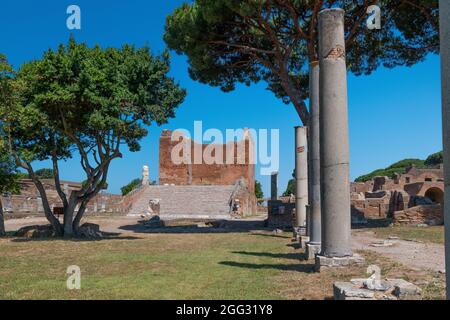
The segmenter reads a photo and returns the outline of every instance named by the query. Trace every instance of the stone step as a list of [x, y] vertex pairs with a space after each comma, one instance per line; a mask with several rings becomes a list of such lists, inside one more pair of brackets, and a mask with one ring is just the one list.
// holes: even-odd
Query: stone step
[[204, 218], [208, 217], [222, 219], [230, 216], [230, 202], [232, 194], [235, 188], [234, 186], [148, 186], [141, 194], [139, 198], [134, 203], [130, 211], [130, 215], [137, 215], [147, 213], [149, 201], [153, 199], [160, 199], [160, 210], [161, 216], [186, 218], [190, 217], [195, 218], [201, 217]]

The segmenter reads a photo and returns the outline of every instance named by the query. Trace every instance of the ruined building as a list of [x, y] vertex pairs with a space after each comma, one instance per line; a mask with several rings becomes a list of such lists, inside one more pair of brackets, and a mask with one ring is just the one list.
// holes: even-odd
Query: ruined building
[[[351, 208], [352, 222], [356, 224], [365, 223], [370, 220], [392, 219], [395, 224], [417, 224], [439, 225], [444, 223], [443, 216], [444, 186], [443, 165], [433, 168], [418, 168], [414, 166], [409, 167], [403, 174], [397, 174], [392, 178], [383, 176], [377, 177], [370, 181], [360, 183], [356, 182], [351, 183]], [[293, 215], [295, 215], [295, 197], [277, 197], [277, 172], [272, 177], [272, 198], [269, 202], [268, 209], [269, 216], [267, 222], [269, 227], [292, 228]]]
[[[255, 194], [255, 168], [253, 157], [254, 146], [250, 134], [245, 130], [243, 140], [222, 145], [201, 145], [189, 140], [186, 154], [180, 154], [186, 160], [181, 163], [176, 163], [173, 158], [174, 154], [179, 155], [175, 148], [180, 147], [180, 141], [172, 141], [172, 131], [164, 131], [160, 139], [159, 185], [151, 186], [146, 185], [135, 191], [132, 196], [137, 198], [130, 201], [129, 214], [142, 214], [148, 210], [149, 202], [158, 202], [158, 210], [161, 218], [182, 218], [226, 219], [232, 216], [244, 216], [256, 213], [257, 207], [257, 200]], [[195, 157], [210, 151], [216, 161], [212, 163], [206, 163], [204, 158], [199, 159]], [[220, 150], [220, 154], [214, 154]]]
[[443, 223], [444, 180], [443, 173], [442, 165], [435, 168], [419, 168], [412, 166], [406, 170], [404, 174], [396, 174], [392, 179], [387, 177], [377, 177], [370, 181], [363, 183], [351, 183], [352, 217], [354, 222], [360, 221], [366, 219], [379, 219], [392, 218], [395, 223], [410, 224], [419, 224], [423, 223], [435, 225]]
[[[255, 194], [255, 166], [252, 160], [253, 142], [249, 133], [245, 131], [243, 140], [222, 145], [200, 145], [193, 142], [189, 143], [191, 150], [185, 157], [189, 155], [190, 161], [180, 164], [173, 163], [172, 153], [179, 143], [172, 140], [172, 132], [164, 131], [160, 139], [160, 166], [159, 171], [160, 183], [156, 185], [150, 185], [148, 178], [148, 168], [144, 167], [142, 186], [125, 196], [110, 194], [106, 192], [99, 193], [89, 204], [86, 211], [87, 215], [133, 215], [158, 214], [165, 219], [225, 219], [255, 214], [257, 209], [257, 200]], [[21, 180], [21, 195], [2, 195], [6, 218], [36, 215], [43, 215], [42, 201], [38, 192], [31, 180]], [[195, 149], [203, 152], [209, 148], [213, 147], [217, 150], [223, 149], [223, 162], [216, 157], [218, 163], [208, 164], [203, 161], [197, 164], [194, 160]], [[57, 192], [53, 180], [42, 180], [52, 209], [63, 206]], [[80, 183], [62, 181], [61, 186], [66, 194], [81, 188]], [[227, 151], [233, 155], [232, 159], [226, 159]]]

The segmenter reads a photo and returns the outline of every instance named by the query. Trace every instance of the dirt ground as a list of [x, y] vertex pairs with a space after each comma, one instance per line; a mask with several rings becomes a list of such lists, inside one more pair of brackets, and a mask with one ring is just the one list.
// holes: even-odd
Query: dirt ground
[[377, 246], [380, 242], [380, 238], [376, 237], [373, 231], [355, 231], [353, 234], [353, 248], [356, 250], [369, 250], [380, 254], [404, 265], [406, 265], [411, 269], [419, 271], [420, 270], [429, 270], [437, 272], [444, 273], [445, 267], [445, 251], [443, 245], [408, 240], [396, 239], [391, 240], [387, 239], [391, 246]]

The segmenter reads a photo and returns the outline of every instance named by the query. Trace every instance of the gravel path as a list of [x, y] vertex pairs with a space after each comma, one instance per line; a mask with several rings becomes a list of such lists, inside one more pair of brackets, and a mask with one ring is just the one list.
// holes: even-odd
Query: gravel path
[[369, 250], [381, 254], [409, 267], [411, 269], [418, 270], [431, 270], [437, 272], [444, 272], [445, 268], [445, 251], [443, 245], [396, 239], [391, 240], [387, 239], [387, 243], [392, 243], [392, 246], [377, 246], [384, 240], [377, 238], [373, 232], [365, 231], [353, 232], [353, 246], [354, 250]]

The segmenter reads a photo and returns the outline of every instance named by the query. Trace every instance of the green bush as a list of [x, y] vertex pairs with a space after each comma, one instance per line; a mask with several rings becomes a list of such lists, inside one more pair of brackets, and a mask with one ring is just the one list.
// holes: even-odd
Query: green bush
[[443, 151], [436, 153], [429, 156], [425, 161], [425, 165], [428, 166], [435, 166], [443, 163]]
[[443, 163], [443, 153], [439, 152], [431, 155], [425, 161], [420, 159], [405, 159], [395, 163], [388, 167], [384, 169], [380, 169], [376, 170], [369, 174], [358, 177], [355, 181], [358, 182], [364, 182], [369, 181], [378, 176], [386, 176], [392, 178], [397, 174], [401, 174], [405, 172], [407, 168], [413, 165], [419, 168], [435, 166], [439, 164]]
[[142, 183], [142, 180], [140, 179], [135, 179], [130, 182], [130, 183], [125, 186], [121, 188], [122, 195], [124, 196], [128, 194], [139, 187]]

